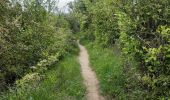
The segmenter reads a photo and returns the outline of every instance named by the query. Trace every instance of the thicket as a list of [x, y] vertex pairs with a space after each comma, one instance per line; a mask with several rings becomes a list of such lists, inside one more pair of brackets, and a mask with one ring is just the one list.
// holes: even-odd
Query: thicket
[[60, 60], [66, 53], [71, 52], [76, 45], [75, 39], [72, 37], [72, 33], [70, 29], [70, 24], [66, 19], [63, 14], [56, 14], [49, 12], [51, 11], [46, 9], [49, 8], [49, 4], [47, 7], [43, 5], [44, 1], [40, 2], [37, 0], [29, 1], [25, 0], [21, 3], [22, 2], [13, 2], [6, 0], [0, 0], [0, 91], [6, 90], [7, 87], [13, 85], [17, 79], [19, 79], [25, 76], [22, 81], [17, 84], [22, 84], [23, 81], [27, 82], [33, 80], [31, 79], [29, 80], [30, 77], [33, 77], [33, 79], [39, 78], [39, 74], [43, 72], [48, 69], [50, 65]]
[[44, 72], [43, 75], [43, 79], [36, 74], [29, 74], [22, 79], [23, 80], [18, 80], [17, 83], [19, 83], [16, 88], [9, 89], [9, 91], [4, 93], [5, 94], [0, 95], [0, 100], [31, 100], [29, 99], [36, 100], [84, 100], [85, 88], [83, 84], [83, 80], [81, 76], [80, 70], [80, 66], [78, 62], [77, 61], [77, 55], [76, 55], [73, 53], [69, 54], [67, 54], [63, 59], [56, 63], [52, 65], [50, 70]]
[[[122, 58], [124, 59], [124, 75], [126, 78], [124, 92], [127, 96], [127, 98], [140, 99], [162, 99], [162, 100], [170, 98], [170, 37], [170, 1], [168, 0], [77, 0], [74, 4], [73, 8], [72, 13], [74, 13], [80, 24], [80, 30], [82, 34], [82, 39], [87, 39], [92, 41], [103, 47], [107, 47], [114, 46], [115, 43], [120, 45], [121, 50], [122, 54]], [[137, 67], [132, 64], [132, 60], [136, 61], [139, 65]]]

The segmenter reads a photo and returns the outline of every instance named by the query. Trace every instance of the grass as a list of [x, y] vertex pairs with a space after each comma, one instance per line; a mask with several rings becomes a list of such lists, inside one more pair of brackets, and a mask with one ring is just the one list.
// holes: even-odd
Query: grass
[[123, 74], [123, 68], [120, 56], [117, 51], [112, 48], [104, 48], [106, 49], [96, 46], [95, 46], [92, 44], [91, 44], [86, 45], [86, 46], [88, 50], [90, 60], [90, 64], [91, 64], [93, 70], [95, 71], [100, 82], [100, 87], [103, 95], [109, 99], [107, 100], [110, 100], [114, 98], [117, 99], [124, 99], [124, 92], [125, 78]]
[[63, 61], [59, 62], [59, 64], [55, 64], [52, 69], [47, 71], [44, 76], [45, 77], [36, 88], [27, 87], [26, 89], [19, 89], [12, 90], [4, 95], [0, 97], [0, 99], [5, 100], [80, 100], [84, 99], [85, 90], [80, 72], [80, 66], [78, 62], [77, 61], [77, 57], [72, 55], [68, 55], [70, 56], [65, 57]]

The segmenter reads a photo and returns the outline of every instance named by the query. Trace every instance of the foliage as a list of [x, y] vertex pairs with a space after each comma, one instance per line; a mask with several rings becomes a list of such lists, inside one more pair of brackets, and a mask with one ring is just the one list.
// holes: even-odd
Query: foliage
[[1, 63], [0, 64], [0, 90], [3, 90], [14, 83], [15, 83], [16, 79], [20, 79], [28, 73], [34, 72], [37, 73], [41, 73], [48, 68], [57, 61], [59, 61], [66, 53], [71, 52], [76, 52], [75, 48], [77, 47], [75, 39], [72, 35], [71, 31], [69, 27], [69, 24], [63, 15], [55, 15], [47, 11], [45, 7], [40, 4], [40, 2], [34, 1], [30, 1], [24, 0], [23, 3], [27, 5], [20, 5], [19, 2], [12, 3], [7, 0], [1, 0], [0, 3], [0, 13], [1, 11], [0, 18], [0, 59]]
[[[167, 49], [165, 49], [169, 44], [167, 37], [168, 38], [169, 38], [168, 19], [167, 15], [162, 12], [166, 11], [168, 9], [166, 5], [166, 4], [170, 3], [167, 1], [163, 1], [159, 2], [159, 5], [155, 5], [158, 3], [156, 1], [140, 2], [140, 1], [135, 3], [137, 4], [132, 8], [131, 8], [133, 4], [130, 4], [129, 8], [126, 8], [127, 12], [125, 12], [119, 16], [120, 20], [120, 29], [122, 29], [120, 36], [120, 40], [122, 44], [122, 51], [127, 54], [133, 54], [135, 58], [139, 63], [139, 67], [141, 79], [139, 77], [139, 81], [143, 84], [139, 84], [145, 93], [142, 95], [149, 99], [156, 99], [169, 98], [169, 86], [163, 84], [169, 83], [169, 72], [169, 63], [166, 62], [170, 59], [166, 57], [169, 53]], [[133, 11], [136, 13], [131, 13], [128, 11]], [[120, 19], [123, 18], [123, 21]], [[161, 7], [164, 6], [164, 8]], [[166, 34], [166, 36], [163, 35]], [[151, 7], [152, 4], [152, 9]], [[133, 15], [136, 14], [135, 16]]]
[[[124, 71], [126, 82], [126, 86], [124, 89], [127, 95], [127, 98], [132, 99], [168, 99], [170, 94], [170, 90], [169, 86], [170, 80], [170, 73], [169, 75], [170, 70], [169, 66], [170, 66], [169, 60], [170, 51], [169, 53], [170, 43], [170, 20], [169, 16], [170, 12], [170, 0], [163, 0], [159, 1], [155, 0], [79, 0], [74, 3], [73, 12], [78, 19], [80, 24], [81, 28], [82, 37], [86, 39], [91, 40], [92, 36], [94, 41], [95, 38], [95, 42], [103, 47], [113, 46], [119, 44], [120, 44], [124, 67], [123, 69]], [[137, 67], [132, 64], [130, 63], [137, 62], [138, 66]]]
[[[119, 36], [118, 34], [119, 30], [117, 27], [118, 27], [117, 21], [118, 21], [115, 15], [116, 10], [114, 10], [115, 8], [112, 4], [113, 2], [109, 0], [102, 1], [95, 1], [85, 0], [81, 0], [75, 3], [75, 7], [74, 11], [76, 12], [76, 16], [79, 20], [80, 24], [80, 28], [83, 33], [84, 31], [88, 40], [89, 37], [91, 41], [92, 40], [95, 39], [97, 43], [101, 45], [102, 46], [106, 47], [107, 46], [111, 46], [116, 40]], [[106, 28], [103, 28], [104, 27]]]
[[[80, 74], [80, 66], [77, 61], [76, 56], [75, 57], [73, 54], [69, 55], [68, 55], [62, 60], [58, 63], [56, 63], [50, 67], [53, 67], [49, 70], [44, 72], [44, 73], [43, 77], [40, 74], [34, 73], [26, 75], [22, 80], [17, 81], [17, 86], [15, 89], [11, 89], [6, 93], [0, 96], [2, 100], [30, 100], [28, 99], [37, 100], [43, 100], [41, 99], [50, 100], [82, 100], [84, 97], [85, 89], [83, 84], [83, 80]], [[40, 79], [41, 78], [44, 78], [42, 79], [44, 80]]]

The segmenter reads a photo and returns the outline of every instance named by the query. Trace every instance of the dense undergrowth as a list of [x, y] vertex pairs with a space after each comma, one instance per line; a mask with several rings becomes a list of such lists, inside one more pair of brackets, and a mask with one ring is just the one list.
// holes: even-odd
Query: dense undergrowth
[[123, 72], [123, 68], [121, 60], [119, 53], [118, 51], [117, 53], [119, 54], [116, 54], [117, 49], [116, 51], [112, 48], [102, 48], [91, 43], [92, 44], [86, 44], [86, 46], [88, 50], [90, 61], [90, 65], [91, 63], [92, 68], [96, 73], [99, 80], [100, 86], [102, 93], [107, 99], [108, 100], [110, 100], [114, 98], [120, 99], [125, 98], [124, 93], [125, 78]]
[[45, 6], [43, 0], [40, 1], [34, 0], [33, 1], [23, 0], [23, 2], [17, 1], [1, 0], [0, 3], [0, 41], [0, 92], [6, 91], [8, 87], [12, 86], [12, 87], [19, 83], [15, 82], [16, 80], [27, 77], [37, 78], [41, 78], [41, 74], [45, 72], [48, 69], [50, 69], [51, 65], [57, 62], [62, 58], [68, 53], [74, 51], [75, 48], [77, 48], [75, 39], [70, 28], [70, 25], [63, 14], [55, 14], [48, 10], [47, 9], [46, 5], [51, 5], [52, 7], [51, 1], [46, 1]]
[[[107, 48], [114, 47], [114, 45], [120, 45], [121, 58], [123, 59], [121, 69], [123, 65], [125, 80], [125, 85], [124, 89], [129, 99], [139, 99], [143, 100], [144, 99], [155, 100], [159, 99], [164, 100], [170, 98], [170, 37], [170, 5], [170, 0], [163, 0], [159, 1], [155, 0], [79, 0], [74, 3], [74, 6], [72, 12], [78, 20], [80, 24], [80, 32], [79, 36], [83, 39], [93, 42], [98, 46], [103, 48]], [[135, 62], [138, 64], [136, 68], [134, 68], [133, 63]], [[114, 93], [111, 95], [115, 95]], [[105, 59], [102, 60], [105, 61]]]
[[[78, 51], [78, 47], [75, 39], [73, 35], [74, 29], [70, 29], [72, 25], [70, 23], [71, 19], [66, 18], [66, 15], [62, 13], [52, 13], [52, 9], [54, 1], [50, 0], [44, 1], [46, 0], [33, 0], [31, 1], [27, 0], [23, 0], [23, 3], [19, 0], [1, 0], [0, 3], [0, 52], [0, 99], [7, 100], [53, 100], [72, 99], [74, 100], [83, 98], [84, 93], [84, 89], [82, 83], [79, 68], [80, 67], [76, 60], [75, 56], [69, 54], [77, 53]], [[59, 62], [64, 59], [61, 63]], [[65, 56], [69, 55], [71, 56]]]
[[11, 89], [7, 92], [0, 96], [0, 100], [83, 100], [84, 98], [85, 90], [80, 72], [80, 66], [77, 60], [77, 56], [73, 55], [74, 54], [70, 54], [68, 55], [58, 63], [56, 63], [50, 67], [52, 67], [52, 68], [44, 73], [43, 76], [43, 80], [39, 80], [39, 81], [34, 77], [32, 80], [34, 79], [34, 81], [30, 81], [26, 84], [18, 84], [18, 87]]
[[[93, 42], [93, 44], [87, 46], [90, 54], [91, 63], [99, 78], [102, 90], [104, 95], [108, 96], [108, 98], [125, 99], [137, 99], [141, 100], [145, 99], [152, 100], [166, 100], [170, 98], [170, 16], [170, 0], [77, 0], [73, 3], [69, 4], [70, 8], [70, 12], [66, 14], [58, 13], [54, 13], [55, 5], [55, 0], [23, 0], [23, 3], [19, 0], [0, 0], [0, 70], [0, 92], [11, 91], [22, 95], [22, 88], [29, 84], [33, 87], [39, 85], [43, 85], [45, 81], [44, 77], [48, 77], [48, 69], [54, 69], [52, 65], [58, 62], [71, 52], [77, 52], [77, 45], [73, 32], [81, 31], [77, 35], [81, 40], [85, 40], [85, 42]], [[66, 73], [74, 75], [74, 73], [70, 72], [63, 64], [63, 67], [58, 67], [57, 71], [59, 71], [59, 76], [64, 78], [53, 79], [61, 82], [57, 87], [61, 87], [61, 95], [65, 93], [72, 99], [81, 99], [83, 93], [82, 91], [78, 92], [80, 88], [75, 87], [76, 90], [73, 89], [76, 83], [69, 88], [68, 90], [64, 91], [68, 84], [74, 84], [67, 80], [71, 79], [74, 80], [74, 78], [70, 76], [67, 77]], [[50, 96], [43, 94], [44, 98]], [[54, 83], [50, 79], [46, 81]], [[41, 93], [39, 89], [37, 89], [37, 93]], [[41, 94], [35, 94], [33, 97], [35, 97]], [[45, 91], [42, 86], [41, 91]], [[25, 98], [33, 99], [29, 98], [25, 94]], [[120, 48], [116, 51], [115, 51], [117, 47]], [[50, 88], [54, 86], [50, 83], [53, 86], [46, 87]], [[76, 95], [76, 97], [72, 97], [72, 95]], [[66, 58], [71, 63], [72, 61]], [[10, 95], [15, 96], [13, 93]], [[64, 70], [68, 70], [65, 73]]]

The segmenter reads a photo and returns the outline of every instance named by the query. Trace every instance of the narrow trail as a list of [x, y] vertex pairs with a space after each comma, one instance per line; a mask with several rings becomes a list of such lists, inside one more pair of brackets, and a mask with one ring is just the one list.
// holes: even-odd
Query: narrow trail
[[84, 83], [86, 87], [87, 94], [86, 95], [87, 100], [104, 100], [104, 97], [101, 96], [99, 92], [99, 85], [98, 85], [99, 83], [96, 77], [96, 75], [94, 71], [92, 71], [91, 67], [89, 65], [88, 55], [87, 51], [85, 47], [79, 44], [80, 52], [79, 56], [79, 60], [81, 67], [81, 72], [84, 79]]

